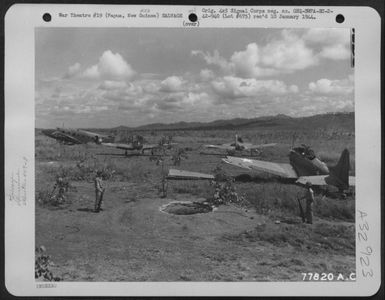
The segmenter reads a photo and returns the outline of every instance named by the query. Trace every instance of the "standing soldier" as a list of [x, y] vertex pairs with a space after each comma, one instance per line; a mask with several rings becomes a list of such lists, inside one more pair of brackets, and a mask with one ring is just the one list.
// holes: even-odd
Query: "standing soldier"
[[103, 186], [102, 177], [102, 171], [97, 171], [96, 176], [94, 180], [95, 186], [95, 209], [94, 211], [98, 213], [98, 212], [103, 209], [101, 208], [103, 200], [103, 197], [105, 189]]
[[311, 187], [313, 185], [309, 182], [307, 182], [306, 185], [307, 191], [305, 196], [306, 200], [306, 211], [305, 213], [306, 221], [308, 224], [312, 224], [313, 222], [313, 209], [314, 197], [314, 193]]
[[166, 198], [167, 196], [168, 183], [167, 180], [166, 176], [164, 176], [162, 177], [161, 188], [161, 198]]

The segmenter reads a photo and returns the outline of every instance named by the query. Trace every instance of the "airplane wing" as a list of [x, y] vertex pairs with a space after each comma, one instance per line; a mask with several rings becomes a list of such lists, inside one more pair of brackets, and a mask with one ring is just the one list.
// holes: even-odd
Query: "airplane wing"
[[167, 174], [167, 179], [202, 179], [213, 180], [214, 178], [214, 176], [210, 174], [206, 174], [202, 173], [187, 171], [174, 169], [170, 169], [168, 175]]
[[[328, 175], [319, 175], [317, 176], [302, 176], [297, 179], [296, 183], [299, 183], [304, 185], [308, 182], [309, 182], [313, 185], [319, 186], [328, 185], [337, 185], [326, 179], [330, 176]], [[349, 176], [349, 186], [355, 186], [355, 176]]]
[[244, 158], [227, 156], [227, 158], [221, 160], [227, 163], [246, 169], [260, 171], [269, 173], [283, 177], [288, 178], [298, 178], [298, 176], [294, 169], [290, 164], [284, 163], [278, 163], [263, 161], [255, 160]]
[[156, 144], [144, 144], [141, 149], [142, 150], [149, 150], [154, 149], [160, 147], [160, 145]]
[[132, 144], [115, 143], [101, 143], [101, 145], [109, 147], [118, 148], [116, 149], [130, 150], [134, 150], [133, 146], [132, 145]]
[[159, 145], [157, 144], [145, 144], [140, 148], [139, 149], [134, 147], [130, 142], [130, 144], [118, 143], [101, 143], [101, 145], [109, 147], [111, 147], [124, 150], [149, 150], [154, 149], [159, 147]]
[[236, 147], [229, 145], [231, 144], [223, 144], [221, 145], [204, 145], [205, 148], [211, 149], [215, 149], [230, 150], [234, 150], [235, 148]]
[[52, 133], [52, 137], [53, 136], [57, 139], [61, 140], [67, 143], [80, 144], [82, 144], [83, 143], [79, 140], [70, 135], [64, 133], [59, 131], [56, 131]]
[[272, 147], [277, 145], [277, 143], [270, 143], [268, 144], [252, 145], [247, 148], [250, 149], [259, 149], [263, 148]]

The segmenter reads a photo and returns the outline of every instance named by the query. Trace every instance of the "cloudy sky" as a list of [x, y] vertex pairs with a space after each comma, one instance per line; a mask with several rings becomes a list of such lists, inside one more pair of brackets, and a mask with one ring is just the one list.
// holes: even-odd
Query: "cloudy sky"
[[353, 87], [353, 70], [350, 66], [350, 31], [346, 29], [222, 29], [86, 28], [37, 28], [36, 33], [36, 83], [35, 88], [36, 126], [40, 128], [52, 128], [63, 124], [68, 127], [112, 127], [121, 125], [134, 126], [158, 122], [168, 123], [182, 121], [208, 121], [238, 117], [249, 118], [260, 116], [283, 114], [294, 116], [305, 116], [327, 112], [350, 111], [354, 110]]

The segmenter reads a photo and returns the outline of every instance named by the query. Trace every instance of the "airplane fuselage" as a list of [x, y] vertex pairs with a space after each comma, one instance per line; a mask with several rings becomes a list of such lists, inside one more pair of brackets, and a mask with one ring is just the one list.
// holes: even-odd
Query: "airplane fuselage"
[[53, 138], [66, 145], [83, 144], [89, 143], [91, 142], [99, 144], [104, 141], [107, 141], [113, 139], [112, 137], [109, 137], [95, 133], [79, 129], [58, 128], [55, 130], [49, 129], [41, 131], [47, 136]]

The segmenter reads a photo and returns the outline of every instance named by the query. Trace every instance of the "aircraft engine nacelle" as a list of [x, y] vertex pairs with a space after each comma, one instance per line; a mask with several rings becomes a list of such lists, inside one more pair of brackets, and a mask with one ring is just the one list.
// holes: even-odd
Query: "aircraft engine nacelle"
[[311, 160], [311, 161], [315, 167], [319, 170], [319, 174], [321, 175], [325, 175], [329, 174], [329, 170], [326, 164], [319, 159], [315, 157], [315, 158]]

